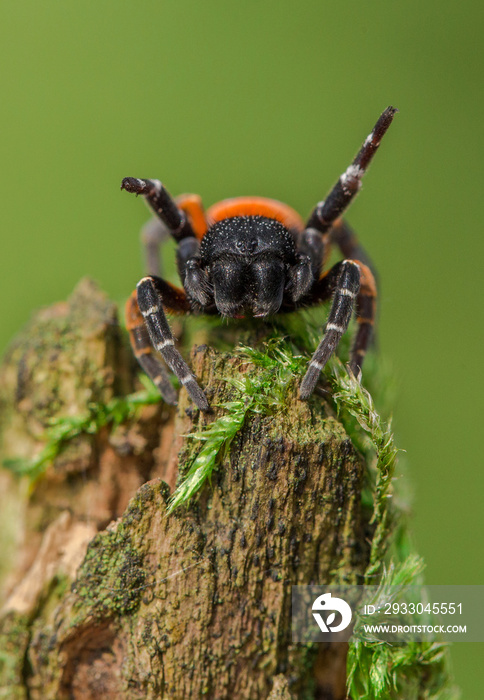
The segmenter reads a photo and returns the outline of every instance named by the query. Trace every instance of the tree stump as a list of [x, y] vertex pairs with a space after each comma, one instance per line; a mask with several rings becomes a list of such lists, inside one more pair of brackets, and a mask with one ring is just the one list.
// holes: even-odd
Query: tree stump
[[[297, 380], [288, 386], [284, 404], [267, 415], [249, 414], [210, 479], [191, 502], [167, 515], [167, 504], [178, 477], [183, 478], [201, 443], [187, 436], [225, 413], [220, 404], [231, 400], [235, 390], [229, 380], [249, 371], [256, 376], [260, 368], [242, 365], [236, 353], [217, 351], [215, 335], [208, 346], [194, 347], [190, 362], [213, 407], [213, 414], [199, 415], [182, 389], [177, 409], [161, 403], [145, 406], [118, 425], [93, 426], [67, 441], [31, 487], [6, 471], [1, 473], [3, 550], [11, 555], [5, 577], [6, 594], [1, 617], [0, 696], [28, 700], [64, 699], [239, 698], [323, 698], [336, 700], [346, 698], [346, 645], [299, 645], [291, 641], [291, 585], [359, 581], [369, 561], [369, 519], [360, 502], [365, 465], [328, 402], [317, 396], [305, 404], [297, 399]], [[52, 421], [87, 414], [90, 408], [136, 390], [138, 371], [117, 321], [116, 309], [92, 282], [83, 281], [68, 302], [40, 312], [10, 348], [0, 372], [2, 418], [1, 433], [3, 457], [32, 459], [45, 447], [45, 433]]]

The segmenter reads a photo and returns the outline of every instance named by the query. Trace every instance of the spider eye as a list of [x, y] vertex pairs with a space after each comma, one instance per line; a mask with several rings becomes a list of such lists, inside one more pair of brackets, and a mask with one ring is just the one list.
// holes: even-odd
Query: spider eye
[[235, 244], [237, 251], [243, 254], [253, 254], [256, 250], [258, 245], [258, 241], [255, 237], [247, 240], [245, 239], [241, 239], [237, 240]]

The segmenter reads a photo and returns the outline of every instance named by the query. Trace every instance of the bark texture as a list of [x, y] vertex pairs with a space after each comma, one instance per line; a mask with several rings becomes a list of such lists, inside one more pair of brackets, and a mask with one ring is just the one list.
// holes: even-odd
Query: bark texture
[[[10, 553], [5, 580], [6, 595], [0, 625], [0, 697], [29, 699], [208, 698], [321, 698], [344, 699], [346, 648], [344, 644], [304, 646], [291, 643], [291, 585], [355, 580], [368, 563], [367, 526], [360, 503], [364, 465], [328, 404], [317, 397], [308, 403], [297, 402], [295, 381], [282, 408], [269, 415], [249, 415], [213, 476], [190, 505], [167, 515], [167, 503], [179, 471], [183, 474], [201, 446], [184, 435], [223, 414], [223, 408], [206, 417], [193, 410], [183, 391], [177, 410], [162, 404], [144, 407], [137, 415], [112, 431], [109, 427], [72, 439], [31, 489], [5, 471], [1, 476], [4, 552]], [[43, 433], [52, 418], [83, 414], [92, 402], [103, 402], [136, 389], [137, 369], [118, 326], [115, 306], [89, 281], [81, 282], [69, 302], [40, 312], [11, 347], [0, 372], [3, 455], [31, 457], [43, 447]], [[227, 379], [258, 368], [241, 366], [238, 356], [202, 346], [192, 350], [192, 365], [213, 405], [231, 399], [234, 390]]]

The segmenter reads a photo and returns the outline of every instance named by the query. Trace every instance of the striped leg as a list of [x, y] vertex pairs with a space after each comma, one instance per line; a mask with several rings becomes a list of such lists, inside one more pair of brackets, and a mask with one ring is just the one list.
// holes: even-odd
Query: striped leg
[[176, 311], [188, 312], [190, 307], [185, 293], [159, 278], [151, 276], [143, 278], [137, 285], [137, 302], [146, 324], [153, 348], [160, 353], [162, 357], [179, 380], [181, 384], [185, 386], [194, 403], [203, 411], [208, 411], [209, 405], [205, 395], [198, 385], [196, 380], [186, 363], [174, 345], [174, 339], [166, 318], [163, 307]]
[[159, 180], [142, 179], [127, 177], [122, 180], [121, 188], [129, 192], [144, 196], [147, 203], [154, 212], [168, 228], [173, 238], [177, 241], [190, 237], [195, 237], [192, 227], [186, 215], [177, 205], [171, 196]]
[[356, 262], [349, 260], [344, 260], [333, 267], [313, 288], [313, 301], [323, 301], [328, 298], [334, 293], [332, 304], [325, 330], [324, 335], [309, 364], [308, 369], [300, 387], [300, 398], [305, 401], [313, 392], [319, 378], [320, 373], [338, 345], [341, 338], [348, 326], [360, 287], [360, 267]]
[[325, 201], [320, 202], [313, 211], [306, 225], [306, 230], [313, 229], [323, 234], [327, 232], [335, 220], [342, 214], [361, 187], [361, 179], [368, 167], [383, 137], [390, 125], [397, 110], [392, 107], [388, 107], [379, 118], [374, 128], [365, 141], [352, 163], [340, 177]]
[[351, 353], [350, 364], [350, 368], [356, 376], [361, 369], [362, 363], [367, 350], [373, 338], [374, 326], [376, 310], [376, 303], [377, 291], [375, 279], [370, 268], [357, 260], [360, 271], [360, 289], [356, 301], [356, 308], [358, 329], [355, 338]]
[[311, 270], [314, 281], [319, 279], [325, 262], [329, 255], [330, 249], [330, 238], [328, 232], [322, 234], [320, 231], [313, 227], [308, 227], [301, 232], [297, 241], [297, 248], [300, 253], [309, 257], [311, 264]]
[[343, 219], [339, 218], [334, 223], [329, 232], [330, 243], [337, 245], [345, 259], [355, 260], [362, 263], [371, 270], [373, 277], [377, 279], [375, 267], [366, 251], [360, 243], [353, 229]]
[[128, 330], [131, 344], [134, 353], [140, 365], [153, 382], [160, 392], [167, 404], [176, 405], [177, 401], [177, 395], [169, 380], [168, 373], [158, 357], [155, 356], [147, 328], [145, 324], [144, 318], [139, 309], [137, 299], [136, 289], [129, 298], [126, 304], [125, 309], [126, 326]]

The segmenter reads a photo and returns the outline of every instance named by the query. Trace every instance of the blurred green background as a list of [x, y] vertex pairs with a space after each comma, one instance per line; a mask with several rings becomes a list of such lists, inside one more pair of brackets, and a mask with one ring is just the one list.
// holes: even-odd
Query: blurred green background
[[[478, 207], [482, 174], [482, 3], [359, 1], [335, 2], [274, 0], [193, 0], [129, 2], [118, 0], [73, 2], [25, 0], [20, 3], [2, 3], [0, 30], [1, 74], [1, 316], [0, 343], [2, 350], [35, 308], [65, 298], [82, 275], [92, 275], [116, 300], [124, 300], [143, 272], [137, 234], [148, 213], [142, 204], [118, 189], [122, 176], [160, 177], [172, 193], [199, 192], [207, 205], [229, 195], [256, 194], [285, 200], [306, 216], [348, 164], [384, 107], [392, 103], [400, 110], [348, 215], [378, 267], [382, 284], [380, 343], [383, 354], [392, 361], [401, 386], [394, 417], [399, 445], [407, 450], [416, 497], [413, 525], [419, 551], [426, 558], [429, 584], [484, 584], [483, 541], [484, 536], [481, 399], [483, 383], [482, 272], [482, 207]], [[480, 698], [482, 645], [456, 644], [453, 653], [456, 676], [466, 698]]]

